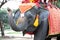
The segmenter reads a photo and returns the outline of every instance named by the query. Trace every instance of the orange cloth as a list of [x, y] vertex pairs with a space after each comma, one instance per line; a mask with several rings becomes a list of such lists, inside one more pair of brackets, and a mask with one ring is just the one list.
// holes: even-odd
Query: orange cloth
[[57, 9], [57, 10], [60, 14], [60, 9], [58, 8]]
[[22, 13], [23, 13], [32, 8], [35, 4], [31, 3], [22, 3], [19, 7], [19, 8], [21, 12]]
[[48, 7], [49, 13], [50, 13], [48, 18], [49, 24], [49, 35], [55, 35], [60, 33], [60, 11], [57, 10], [60, 10], [60, 9], [56, 9], [53, 5], [51, 9], [51, 7]]

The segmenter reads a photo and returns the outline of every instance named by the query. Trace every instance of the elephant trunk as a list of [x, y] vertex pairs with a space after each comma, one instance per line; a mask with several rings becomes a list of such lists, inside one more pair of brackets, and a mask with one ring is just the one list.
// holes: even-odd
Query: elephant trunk
[[15, 19], [13, 17], [12, 13], [10, 9], [8, 9], [8, 18], [9, 24], [14, 31], [23, 31], [27, 29], [28, 25], [27, 21], [25, 17], [19, 17], [16, 23]]

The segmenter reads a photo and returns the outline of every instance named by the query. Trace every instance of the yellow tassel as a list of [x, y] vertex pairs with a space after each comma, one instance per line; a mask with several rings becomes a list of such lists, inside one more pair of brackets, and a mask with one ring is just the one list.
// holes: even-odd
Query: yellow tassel
[[38, 27], [39, 24], [38, 19], [38, 14], [33, 25], [36, 27]]
[[18, 21], [16, 21], [16, 25], [18, 25]]
[[19, 17], [16, 22], [16, 25], [18, 25], [20, 20], [19, 21]]

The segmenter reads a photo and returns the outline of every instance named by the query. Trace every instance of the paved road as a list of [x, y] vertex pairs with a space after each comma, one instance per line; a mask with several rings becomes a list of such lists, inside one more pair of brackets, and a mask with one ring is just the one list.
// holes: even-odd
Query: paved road
[[33, 38], [3, 38], [1, 39], [0, 40], [33, 40]]
[[[28, 35], [27, 33], [24, 37], [23, 35], [22, 32], [16, 32], [12, 30], [7, 30], [5, 31], [5, 36], [8, 36], [4, 38], [1, 38], [1, 34], [0, 34], [0, 40], [33, 40], [34, 35]], [[56, 40], [55, 38], [50, 40]], [[1, 32], [0, 32], [1, 33]]]
[[5, 30], [4, 32], [6, 37], [2, 38], [1, 35], [1, 31], [0, 34], [0, 40], [33, 40], [34, 35], [25, 34], [27, 35], [23, 36], [22, 32], [16, 32], [12, 30]]
[[[29, 37], [11, 37], [13, 36], [9, 37], [11, 36], [3, 38], [0, 37], [0, 40], [33, 40], [33, 38]], [[56, 38], [52, 38], [54, 39], [50, 39], [52, 40], [56, 40]]]

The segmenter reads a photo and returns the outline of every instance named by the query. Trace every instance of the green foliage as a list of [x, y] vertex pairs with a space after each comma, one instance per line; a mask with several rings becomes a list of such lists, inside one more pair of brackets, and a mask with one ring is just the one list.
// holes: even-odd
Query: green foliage
[[10, 25], [5, 23], [4, 24], [4, 28], [5, 30], [9, 29], [10, 31]]
[[8, 16], [6, 10], [3, 9], [2, 11], [0, 8], [0, 20], [4, 22], [4, 23], [8, 23]]
[[[10, 25], [8, 23], [8, 16], [7, 11], [4, 7], [4, 9], [0, 9], [0, 19], [4, 24], [4, 28], [5, 30], [9, 29], [10, 31]], [[13, 10], [13, 12], [14, 14], [16, 10]]]
[[57, 7], [59, 7], [60, 9], [60, 1], [57, 2]]

